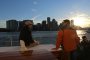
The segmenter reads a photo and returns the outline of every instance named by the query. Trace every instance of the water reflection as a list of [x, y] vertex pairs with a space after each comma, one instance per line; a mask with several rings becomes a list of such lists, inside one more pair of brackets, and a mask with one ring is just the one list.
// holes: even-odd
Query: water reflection
[[[57, 31], [36, 31], [38, 32], [33, 32], [32, 34], [34, 39], [40, 41], [40, 44], [55, 44], [57, 35]], [[18, 41], [19, 33], [20, 32], [12, 32], [14, 33], [10, 32], [0, 32], [0, 46], [18, 46], [19, 44], [19, 39]], [[90, 39], [90, 33], [87, 33], [86, 30], [77, 30], [77, 33], [81, 40], [82, 42], [82, 36], [86, 36], [88, 39], [89, 41]]]
[[90, 39], [90, 33], [89, 33], [85, 30], [77, 30], [77, 33], [81, 40], [82, 42], [82, 36], [86, 36], [88, 39], [89, 41]]

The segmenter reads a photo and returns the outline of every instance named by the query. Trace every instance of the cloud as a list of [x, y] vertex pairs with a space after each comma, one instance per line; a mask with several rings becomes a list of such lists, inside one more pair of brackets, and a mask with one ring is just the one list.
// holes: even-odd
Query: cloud
[[33, 1], [33, 4], [36, 5], [37, 5], [37, 1]]
[[[85, 23], [81, 25], [85, 27], [86, 27], [90, 25], [90, 16], [87, 14], [83, 12], [79, 11], [73, 11], [75, 12], [70, 12], [70, 16], [67, 16], [70, 18], [68, 19], [72, 19], [83, 20], [81, 21]], [[76, 22], [77, 22], [77, 21], [76, 20]], [[78, 22], [79, 22], [79, 21], [78, 20]]]
[[[31, 9], [32, 12], [36, 12], [38, 10], [34, 8]], [[33, 1], [33, 5], [37, 5], [38, 4], [37, 1]]]
[[77, 17], [84, 17], [89, 18], [90, 16], [88, 16], [88, 14], [78, 11], [74, 11], [76, 12], [70, 12], [70, 15], [68, 17], [70, 18], [79, 16]]
[[37, 20], [35, 19], [41, 16], [42, 15], [37, 15], [32, 18], [30, 19], [33, 20]]
[[36, 9], [31, 9], [32, 12], [36, 12], [38, 10]]

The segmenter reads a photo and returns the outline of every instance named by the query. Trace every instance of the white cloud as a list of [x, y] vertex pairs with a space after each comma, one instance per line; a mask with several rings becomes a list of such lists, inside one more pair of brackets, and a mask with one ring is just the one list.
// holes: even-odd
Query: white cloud
[[30, 9], [33, 11], [31, 12], [36, 12], [38, 10], [34, 9]]
[[30, 19], [33, 20], [37, 20], [35, 19], [41, 16], [42, 15], [37, 15], [32, 18]]
[[33, 1], [33, 4], [36, 5], [37, 5], [37, 1]]
[[[79, 22], [79, 20], [81, 19], [83, 21], [80, 21], [81, 22], [85, 23], [83, 25], [81, 24], [83, 26], [88, 26], [90, 23], [90, 16], [88, 14], [78, 11], [74, 11], [76, 12], [70, 12], [70, 16], [68, 16], [70, 20], [71, 19], [76, 19], [77, 17], [78, 21], [75, 22]], [[80, 24], [79, 23], [79, 25], [80, 25]]]
[[[38, 10], [33, 7], [31, 10], [32, 12], [36, 12]], [[37, 5], [38, 4], [37, 1], [33, 1], [33, 5]]]
[[78, 17], [83, 17], [90, 18], [90, 16], [88, 16], [88, 14], [83, 13], [79, 11], [74, 11], [76, 12], [70, 12], [70, 15], [68, 17], [70, 18], [80, 16]]

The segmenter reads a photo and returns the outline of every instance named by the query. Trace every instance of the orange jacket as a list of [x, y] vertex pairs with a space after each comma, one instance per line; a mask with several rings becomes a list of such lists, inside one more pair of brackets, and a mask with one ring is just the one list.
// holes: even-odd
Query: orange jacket
[[56, 42], [56, 48], [58, 49], [60, 46], [60, 44], [63, 44], [63, 47], [65, 51], [69, 52], [75, 50], [77, 48], [77, 44], [78, 44], [80, 39], [79, 38], [77, 35], [76, 30], [70, 29], [63, 29], [65, 30], [60, 30], [58, 33], [57, 39]]

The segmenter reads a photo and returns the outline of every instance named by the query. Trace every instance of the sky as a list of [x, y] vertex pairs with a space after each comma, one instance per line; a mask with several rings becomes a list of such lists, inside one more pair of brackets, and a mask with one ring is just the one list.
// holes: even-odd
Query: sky
[[[22, 20], [20, 21], [27, 19], [31, 19], [35, 22], [34, 23], [42, 22], [40, 21], [45, 20], [48, 18], [46, 17], [51, 17], [51, 19], [55, 18], [58, 22], [59, 23], [64, 19], [70, 19], [68, 18], [72, 19], [76, 19], [75, 21], [77, 25], [84, 26], [82, 27], [88, 26], [90, 21], [89, 22], [90, 16], [90, 6], [89, 8], [90, 4], [90, 0], [0, 0], [0, 28], [2, 28], [6, 27], [5, 22], [6, 21], [11, 19], [15, 19], [19, 21]], [[77, 23], [79, 19], [83, 19], [78, 22], [83, 22], [81, 23]]]

